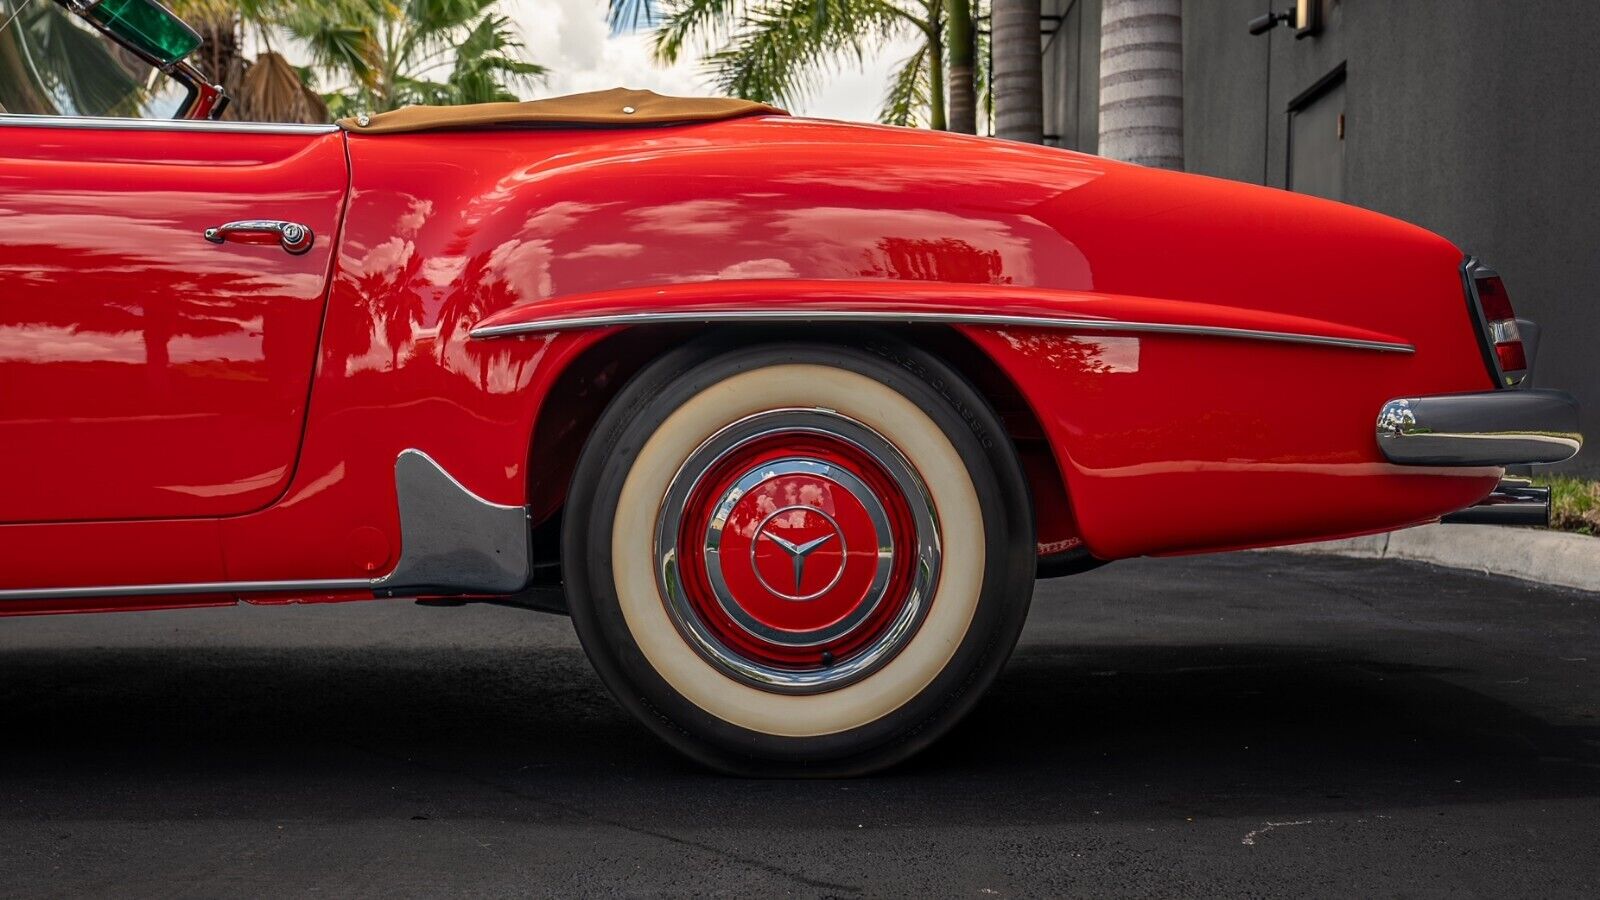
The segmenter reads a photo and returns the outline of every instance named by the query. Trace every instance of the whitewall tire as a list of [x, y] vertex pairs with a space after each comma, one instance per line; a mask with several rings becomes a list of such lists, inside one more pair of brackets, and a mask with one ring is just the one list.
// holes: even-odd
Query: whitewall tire
[[913, 753], [953, 725], [998, 672], [1016, 640], [1033, 586], [1032, 517], [1023, 477], [1009, 441], [979, 394], [942, 362], [896, 341], [751, 343], [747, 337], [695, 343], [656, 360], [624, 387], [602, 416], [579, 459], [564, 520], [563, 559], [572, 618], [585, 648], [614, 696], [668, 742], [710, 766], [738, 774], [851, 774], [880, 768]]

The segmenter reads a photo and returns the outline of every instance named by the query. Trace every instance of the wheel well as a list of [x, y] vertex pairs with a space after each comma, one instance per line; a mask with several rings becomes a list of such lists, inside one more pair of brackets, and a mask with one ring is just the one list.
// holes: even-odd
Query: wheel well
[[[630, 327], [594, 344], [574, 359], [553, 383], [534, 424], [528, 470], [528, 508], [533, 527], [535, 560], [559, 560], [559, 520], [572, 474], [584, 444], [605, 407], [631, 377], [659, 355], [707, 332], [706, 326], [651, 325]], [[982, 350], [949, 325], [912, 325], [879, 328], [935, 353], [970, 380], [1000, 418], [1016, 448], [1025, 470], [1035, 511], [1036, 538], [1040, 556], [1051, 556], [1081, 547], [1066, 485], [1037, 415], [1007, 374]], [[840, 326], [806, 327], [805, 337], [825, 339]], [[794, 332], [790, 329], [760, 332], [780, 337]], [[727, 325], [716, 328], [736, 329], [744, 326]]]

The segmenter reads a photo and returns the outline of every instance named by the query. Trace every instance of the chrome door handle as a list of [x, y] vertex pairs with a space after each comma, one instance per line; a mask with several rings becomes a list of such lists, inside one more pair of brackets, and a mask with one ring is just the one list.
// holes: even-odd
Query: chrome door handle
[[257, 244], [277, 243], [287, 252], [294, 255], [304, 254], [312, 248], [314, 236], [312, 229], [297, 223], [279, 220], [241, 220], [206, 229], [203, 234], [206, 240], [215, 243], [233, 242]]

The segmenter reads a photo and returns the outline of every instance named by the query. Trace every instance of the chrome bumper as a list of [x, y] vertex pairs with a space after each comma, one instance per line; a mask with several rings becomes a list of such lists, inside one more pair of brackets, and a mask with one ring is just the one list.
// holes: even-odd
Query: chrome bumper
[[1561, 462], [1574, 456], [1581, 447], [1576, 400], [1564, 392], [1545, 389], [1524, 389], [1400, 398], [1386, 402], [1377, 419], [1376, 434], [1379, 447], [1390, 462], [1406, 465], [1443, 466], [1496, 466]]
[[1500, 525], [1548, 526], [1550, 521], [1550, 488], [1543, 486], [1536, 486], [1526, 479], [1505, 478], [1488, 497], [1471, 507], [1443, 516], [1440, 521], [1447, 523], [1491, 524]]

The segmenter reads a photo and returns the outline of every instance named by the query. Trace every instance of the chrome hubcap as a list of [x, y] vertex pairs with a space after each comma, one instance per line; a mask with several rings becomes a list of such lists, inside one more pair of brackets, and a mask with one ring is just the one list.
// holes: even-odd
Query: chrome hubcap
[[775, 692], [804, 693], [836, 689], [861, 678], [889, 661], [909, 640], [927, 613], [937, 583], [940, 556], [937, 520], [931, 499], [914, 468], [886, 438], [859, 422], [825, 409], [785, 409], [755, 415], [727, 427], [692, 452], [670, 485], [656, 523], [656, 568], [659, 584], [674, 624], [702, 656], [736, 680]]

